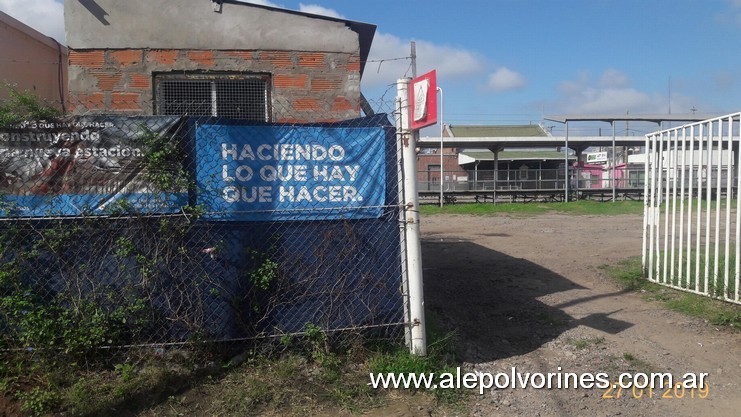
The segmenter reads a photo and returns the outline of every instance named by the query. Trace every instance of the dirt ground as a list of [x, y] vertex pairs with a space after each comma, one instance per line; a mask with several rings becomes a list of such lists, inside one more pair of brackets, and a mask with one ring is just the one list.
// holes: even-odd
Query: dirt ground
[[[687, 415], [738, 416], [741, 409], [741, 333], [717, 328], [703, 321], [664, 309], [660, 304], [642, 299], [638, 294], [623, 291], [598, 267], [641, 254], [642, 217], [636, 215], [614, 216], [586, 216], [545, 214], [533, 216], [498, 215], [489, 216], [439, 215], [422, 218], [423, 258], [426, 310], [439, 327], [457, 332], [457, 350], [468, 371], [509, 372], [515, 366], [519, 372], [605, 372], [615, 379], [622, 372], [670, 372], [677, 378], [688, 372], [708, 372], [709, 397], [701, 400], [699, 392], [671, 392], [655, 391], [650, 399], [648, 391], [622, 392], [620, 398], [602, 398], [618, 394], [604, 389], [499, 389], [472, 396], [466, 413], [477, 416], [636, 416]], [[420, 416], [450, 414], [432, 404], [392, 404], [389, 408], [373, 411], [374, 415]]]

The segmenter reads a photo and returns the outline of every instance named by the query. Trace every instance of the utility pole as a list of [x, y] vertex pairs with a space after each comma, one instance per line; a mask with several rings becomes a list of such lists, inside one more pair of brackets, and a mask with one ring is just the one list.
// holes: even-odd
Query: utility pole
[[416, 57], [417, 59], [416, 50], [416, 43], [415, 41], [411, 41], [411, 62], [412, 78], [416, 78], [417, 76], [417, 72]]

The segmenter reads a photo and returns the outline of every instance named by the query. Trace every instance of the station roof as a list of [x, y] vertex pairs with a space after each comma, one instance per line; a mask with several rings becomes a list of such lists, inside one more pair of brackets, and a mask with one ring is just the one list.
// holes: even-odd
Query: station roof
[[542, 127], [538, 125], [459, 125], [449, 125], [449, 129], [453, 137], [459, 138], [466, 137], [544, 137], [548, 135]]
[[[566, 146], [567, 142], [570, 149], [580, 152], [592, 146], [643, 146], [645, 142], [645, 136], [585, 136], [552, 136], [539, 125], [535, 124], [523, 125], [459, 126], [451, 125], [447, 129], [452, 134], [443, 138], [443, 146], [451, 148], [460, 148], [467, 149], [482, 148], [500, 151], [513, 148], [553, 148]], [[719, 115], [699, 114], [643, 114], [565, 115], [544, 117], [544, 120], [561, 123], [578, 122], [651, 122], [659, 124], [663, 122], [698, 122], [719, 117]], [[422, 148], [440, 147], [440, 137], [422, 137], [416, 145]]]
[[667, 122], [697, 122], [713, 118], [720, 117], [716, 114], [699, 114], [694, 113], [690, 114], [638, 114], [634, 115], [628, 114], [583, 115], [567, 115], [547, 116], [543, 118], [546, 120], [560, 123], [575, 122], [621, 122], [628, 121], [641, 122], [639, 121], [656, 123]]
[[[507, 150], [499, 153], [498, 158], [499, 161], [516, 160], [564, 160], [565, 156], [563, 152], [541, 150], [525, 151], [513, 151]], [[462, 151], [460, 154], [479, 161], [493, 161], [495, 158], [493, 152], [484, 150], [473, 150], [469, 151]], [[569, 159], [575, 159], [575, 155], [569, 155]]]
[[[510, 136], [502, 137], [443, 137], [443, 147], [469, 149], [482, 148], [498, 150], [516, 148], [553, 148], [566, 146], [566, 137], [560, 136], [529, 136], [525, 137], [517, 136]], [[579, 152], [591, 146], [611, 146], [613, 142], [612, 136], [569, 136], [568, 141], [568, 147]], [[643, 146], [645, 142], [645, 136], [616, 136], [615, 141], [616, 146]], [[440, 146], [440, 137], [422, 137], [416, 144], [422, 148], [436, 148]]]

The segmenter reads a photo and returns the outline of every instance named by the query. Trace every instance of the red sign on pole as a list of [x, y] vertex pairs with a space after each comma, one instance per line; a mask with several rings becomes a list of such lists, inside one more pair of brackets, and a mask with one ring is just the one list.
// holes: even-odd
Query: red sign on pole
[[420, 129], [437, 123], [437, 94], [436, 71], [433, 70], [411, 81], [411, 85], [409, 90], [410, 114], [410, 126], [412, 130]]

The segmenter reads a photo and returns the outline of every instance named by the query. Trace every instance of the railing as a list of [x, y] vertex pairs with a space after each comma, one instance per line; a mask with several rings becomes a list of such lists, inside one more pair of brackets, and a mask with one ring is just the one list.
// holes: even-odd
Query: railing
[[[459, 171], [448, 171], [444, 173], [443, 192], [481, 191], [538, 190], [548, 191], [563, 190], [565, 186], [565, 177], [563, 169], [530, 169]], [[582, 168], [574, 168], [569, 171], [569, 190], [611, 190], [614, 184], [615, 188], [642, 191], [644, 187], [644, 170], [642, 166], [626, 168], [616, 168], [614, 172], [610, 169], [602, 170]], [[419, 192], [440, 192], [439, 171], [418, 171]]]
[[643, 272], [647, 279], [662, 285], [735, 303], [741, 304], [740, 281], [741, 261], [741, 213], [738, 209], [738, 189], [740, 185], [738, 173], [739, 123], [741, 112], [650, 134], [646, 138], [646, 172], [645, 207], [643, 229]]

